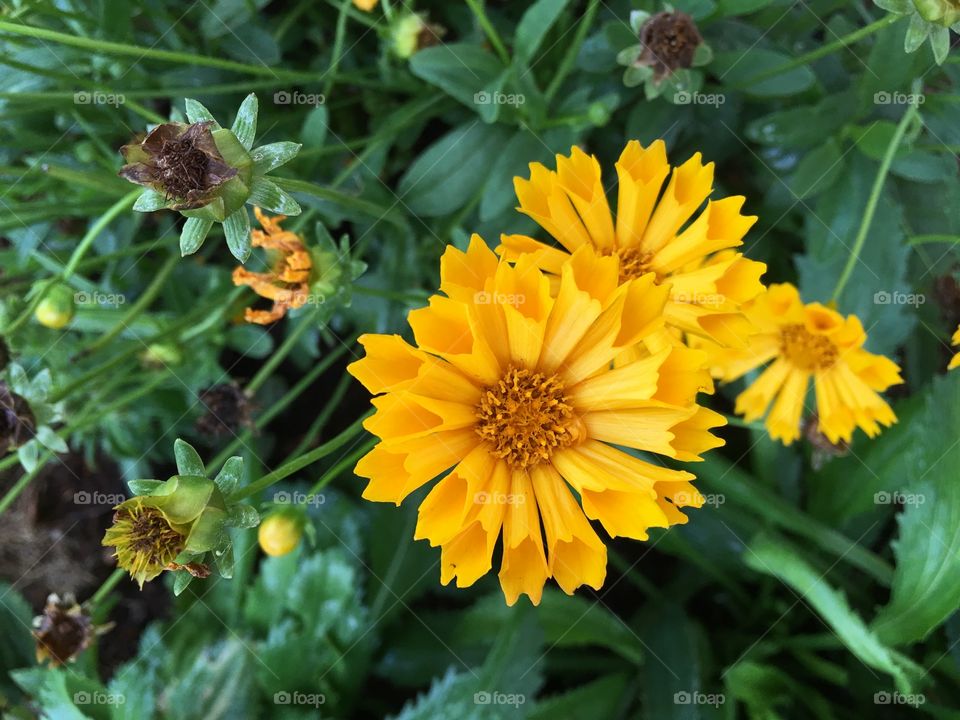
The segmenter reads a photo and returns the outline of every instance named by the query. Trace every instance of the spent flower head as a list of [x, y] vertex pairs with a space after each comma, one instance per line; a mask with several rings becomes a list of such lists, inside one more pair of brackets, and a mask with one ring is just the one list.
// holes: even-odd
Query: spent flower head
[[256, 96], [251, 93], [242, 103], [231, 128], [223, 128], [202, 104], [189, 98], [185, 102], [187, 123], [177, 121], [158, 125], [140, 142], [123, 146], [122, 151], [126, 163], [119, 173], [123, 178], [147, 188], [134, 205], [135, 210], [145, 212], [167, 209], [178, 211], [187, 218], [180, 236], [181, 255], [191, 255], [200, 248], [214, 222], [222, 223], [228, 247], [237, 260], [245, 262], [251, 250], [249, 217], [244, 206], [250, 204], [288, 215], [298, 215], [301, 211], [297, 202], [267, 177], [267, 173], [294, 158], [302, 146], [292, 142], [279, 142], [255, 148], [253, 144], [257, 126], [258, 104]]
[[51, 425], [60, 421], [63, 416], [62, 403], [49, 403], [48, 399], [52, 384], [50, 370], [44, 369], [31, 379], [19, 364], [11, 362], [6, 371], [6, 380], [0, 380], [0, 451], [5, 452], [16, 450], [22, 467], [29, 473], [38, 465], [41, 448], [57, 453], [68, 452], [67, 444], [53, 430]]
[[94, 624], [88, 608], [78, 603], [72, 594], [66, 593], [62, 598], [55, 593], [48, 596], [42, 615], [34, 617], [32, 634], [36, 642], [36, 654], [37, 662], [42, 664], [47, 663], [54, 667], [74, 662], [83, 651], [88, 648], [95, 637], [112, 629], [112, 624], [100, 626]]

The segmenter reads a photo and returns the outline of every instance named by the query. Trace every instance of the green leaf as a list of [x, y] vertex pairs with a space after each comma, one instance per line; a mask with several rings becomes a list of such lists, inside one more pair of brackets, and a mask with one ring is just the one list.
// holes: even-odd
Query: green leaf
[[401, 180], [398, 187], [400, 199], [411, 212], [428, 217], [442, 216], [455, 211], [464, 205], [483, 185], [498, 155], [490, 149], [500, 147], [506, 142], [508, 130], [500, 126], [482, 124], [477, 120], [455, 129], [434, 143], [415, 160]]
[[251, 93], [244, 100], [238, 110], [237, 115], [233, 124], [231, 130], [243, 146], [248, 150], [252, 148], [256, 133], [258, 110], [258, 101], [255, 94]]
[[197, 101], [189, 98], [185, 99], [185, 109], [187, 117], [190, 123], [194, 123], [207, 121], [212, 123], [211, 130], [215, 130], [220, 129], [220, 126], [206, 107]]
[[628, 689], [628, 676], [621, 674], [607, 674], [598, 679], [549, 698], [539, 700], [526, 719], [531, 720], [556, 720], [560, 718], [617, 718], [617, 712], [624, 700], [624, 696]]
[[135, 479], [128, 482], [128, 486], [131, 492], [136, 496], [149, 495], [158, 487], [163, 484], [162, 481], [146, 479]]
[[517, 25], [514, 37], [515, 56], [517, 60], [525, 65], [534, 58], [544, 38], [565, 8], [570, 0], [536, 0], [524, 13]]
[[796, 170], [789, 180], [789, 186], [798, 199], [802, 199], [816, 195], [828, 189], [833, 186], [843, 171], [842, 154], [839, 142], [831, 137], [824, 145], [807, 153], [798, 165]]
[[175, 596], [179, 596], [184, 592], [194, 579], [194, 576], [186, 570], [179, 570], [174, 573], [174, 583], [173, 592]]
[[924, 670], [908, 658], [883, 644], [850, 607], [844, 595], [829, 585], [823, 575], [812, 567], [783, 541], [761, 533], [750, 543], [744, 558], [747, 565], [756, 571], [776, 577], [789, 586], [805, 600], [821, 617], [848, 649], [869, 667], [888, 673], [893, 677], [899, 692], [910, 693], [925, 674]]
[[302, 211], [300, 206], [294, 198], [271, 181], [263, 177], [257, 177], [252, 184], [250, 196], [246, 203], [271, 212], [288, 216], [298, 216]]
[[179, 438], [175, 441], [174, 450], [178, 474], [200, 477], [205, 477], [204, 463], [195, 449], [188, 443]]
[[688, 703], [683, 703], [683, 698], [698, 695], [702, 690], [699, 665], [698, 640], [698, 629], [680, 608], [671, 604], [657, 604], [644, 609], [638, 635], [642, 636], [649, 658], [640, 679], [644, 702], [649, 717], [668, 719], [685, 717]]
[[243, 458], [238, 456], [233, 456], [226, 461], [214, 481], [224, 496], [229, 496], [236, 488], [243, 474], [244, 467]]
[[48, 426], [41, 426], [37, 431], [35, 436], [38, 442], [46, 449], [56, 453], [65, 453], [69, 451], [67, 443]]
[[225, 524], [230, 527], [245, 528], [256, 527], [260, 522], [260, 516], [257, 510], [253, 506], [244, 504], [237, 504], [229, 506]]
[[184, 224], [180, 238], [180, 244], [181, 256], [187, 256], [196, 252], [202, 245], [207, 235], [213, 224], [212, 220], [200, 218], [188, 218]]
[[[719, 14], [723, 16], [732, 16], [743, 15], [751, 13], [761, 9], [771, 4], [774, 0], [718, 0], [718, 6]], [[909, 2], [909, 0], [904, 1]]]
[[949, 55], [951, 43], [950, 29], [943, 27], [933, 28], [931, 34], [931, 46], [933, 50], [935, 60], [938, 65], [942, 65]]
[[132, 209], [139, 212], [151, 212], [166, 208], [167, 200], [163, 194], [153, 189], [147, 188], [137, 199]]
[[778, 52], [755, 47], [746, 51], [726, 51], [717, 53], [711, 66], [712, 71], [724, 85], [736, 89], [741, 89], [748, 94], [763, 98], [786, 97], [800, 93], [812, 87], [817, 79], [809, 65], [802, 65], [766, 79], [755, 81], [763, 72], [784, 66], [793, 58]]
[[898, 14], [907, 14], [913, 11], [914, 7], [911, 0], [874, 0], [875, 4], [882, 9], [891, 12]]
[[[960, 607], [960, 484], [952, 480], [942, 480], [938, 482], [927, 481], [911, 486], [910, 493], [899, 493], [906, 507], [898, 517], [900, 531], [898, 539], [893, 545], [897, 560], [890, 602], [879, 613], [873, 623], [873, 629], [882, 640], [890, 644], [904, 644], [923, 640]], [[946, 467], [955, 467], [960, 453], [954, 448], [943, 461]], [[957, 415], [956, 409], [946, 409], [953, 416]]]
[[223, 224], [224, 232], [229, 250], [236, 259], [242, 263], [246, 262], [252, 250], [252, 241], [250, 235], [251, 228], [249, 216], [245, 208], [241, 208], [229, 216]]
[[410, 68], [414, 75], [427, 82], [438, 87], [449, 95], [476, 112], [480, 109], [476, 97], [500, 75], [504, 69], [497, 57], [473, 44], [459, 43], [451, 43], [424, 49], [416, 53], [410, 60]]
[[265, 145], [255, 148], [251, 152], [251, 158], [253, 162], [253, 175], [263, 175], [295, 158], [302, 147], [301, 144], [287, 141], [283, 141]]
[[933, 26], [922, 18], [917, 13], [910, 16], [910, 22], [904, 40], [904, 50], [908, 53], [913, 53], [922, 45], [931, 32]]

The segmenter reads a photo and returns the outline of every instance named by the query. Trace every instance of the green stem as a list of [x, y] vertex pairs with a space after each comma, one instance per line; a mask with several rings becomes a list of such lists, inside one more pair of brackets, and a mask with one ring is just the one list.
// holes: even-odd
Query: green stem
[[131, 207], [143, 190], [137, 189], [127, 194], [108, 209], [88, 231], [75, 249], [63, 270], [59, 275], [47, 280], [31, 300], [27, 307], [16, 320], [3, 330], [3, 334], [10, 335], [17, 331], [30, 317], [42, 301], [49, 289], [58, 283], [68, 281], [93, 242], [106, 227], [121, 213]]
[[353, 466], [359, 459], [365, 455], [377, 444], [378, 440], [374, 438], [369, 439], [356, 449], [344, 457], [324, 472], [308, 493], [308, 495], [315, 495], [334, 479], [340, 475], [346, 469]]
[[175, 254], [170, 256], [154, 277], [149, 286], [112, 329], [105, 333], [96, 340], [80, 351], [79, 356], [85, 356], [105, 346], [126, 329], [143, 312], [147, 309], [165, 287], [167, 279], [181, 258]]
[[236, 501], [253, 496], [274, 484], [294, 474], [305, 467], [324, 458], [332, 453], [363, 431], [362, 424], [366, 416], [360, 418], [336, 437], [305, 454], [286, 463], [276, 470], [234, 493], [231, 500]]
[[88, 602], [94, 609], [98, 606], [127, 574], [123, 569], [117, 568], [111, 574], [102, 584]]
[[[856, 265], [870, 229], [877, 206], [888, 174], [892, 163], [909, 125], [918, 114], [918, 104], [910, 104], [897, 126], [884, 154], [869, 197], [867, 203], [864, 214], [849, 257], [838, 281], [832, 296], [833, 303], [838, 300]], [[919, 93], [920, 89], [920, 81], [916, 80], [913, 86], [913, 92]]]
[[292, 192], [301, 192], [338, 205], [344, 208], [358, 211], [362, 213], [386, 220], [400, 228], [405, 227], [404, 221], [398, 217], [392, 210], [386, 210], [378, 204], [344, 193], [306, 181], [289, 178], [276, 177], [271, 175], [271, 179], [282, 188]]
[[566, 77], [572, 69], [582, 45], [599, 9], [600, 0], [590, 0], [573, 40], [559, 66], [556, 73], [545, 91], [545, 98], [548, 105], [559, 90]]
[[279, 365], [295, 347], [301, 338], [308, 330], [316, 327], [313, 321], [319, 314], [321, 306], [315, 306], [310, 312], [300, 319], [281, 345], [270, 357], [258, 371], [254, 377], [247, 385], [245, 389], [246, 395], [252, 397], [270, 377]]
[[346, 391], [353, 379], [349, 374], [344, 373], [331, 395], [323, 411], [319, 413], [310, 426], [302, 439], [290, 454], [291, 458], [300, 454], [310, 447], [323, 430], [332, 414], [338, 407]]
[[483, 3], [479, 0], [466, 0], [467, 4], [470, 8], [491, 44], [505, 66], [510, 65], [510, 56], [499, 34], [491, 22], [486, 14]]
[[343, 47], [345, 38], [346, 24], [352, 0], [342, 0], [342, 3], [336, 24], [334, 44], [332, 49], [331, 62], [326, 74], [327, 77], [324, 86], [323, 93], [325, 97], [329, 97], [332, 89], [336, 80], [336, 75], [343, 52]]
[[883, 29], [897, 22], [905, 16], [889, 14], [879, 20], [816, 49], [779, 66], [750, 77], [737, 84], [737, 87], [747, 87], [780, 75], [801, 66], [805, 66], [850, 45]]
[[149, 59], [189, 66], [206, 66], [241, 73], [278, 78], [285, 78], [291, 81], [316, 81], [318, 76], [313, 73], [295, 72], [272, 68], [265, 65], [254, 65], [221, 58], [159, 49], [93, 39], [21, 24], [0, 21], [0, 32], [8, 32], [92, 51], [101, 54], [133, 57], [139, 60]]

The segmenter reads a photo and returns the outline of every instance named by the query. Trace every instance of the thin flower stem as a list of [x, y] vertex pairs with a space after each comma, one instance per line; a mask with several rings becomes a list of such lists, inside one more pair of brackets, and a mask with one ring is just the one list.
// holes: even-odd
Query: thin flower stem
[[150, 284], [138, 299], [110, 330], [103, 334], [81, 351], [78, 356], [86, 356], [105, 346], [132, 324], [135, 319], [149, 307], [163, 289], [169, 276], [180, 260], [178, 254], [172, 254], [157, 272]]
[[510, 65], [510, 56], [499, 34], [491, 22], [486, 14], [484, 6], [481, 0], [466, 0], [467, 4], [470, 8], [491, 44], [504, 65]]
[[282, 188], [292, 192], [301, 192], [333, 203], [347, 209], [352, 209], [377, 218], [387, 220], [401, 229], [405, 227], [404, 221], [400, 219], [392, 209], [386, 210], [380, 205], [358, 197], [344, 193], [310, 182], [289, 178], [277, 177], [271, 175], [271, 179]]
[[307, 331], [316, 327], [314, 321], [320, 313], [321, 306], [314, 306], [304, 317], [300, 318], [279, 348], [275, 351], [246, 386], [245, 391], [248, 396], [253, 396], [271, 376], [279, 365], [295, 347], [301, 338]]
[[3, 330], [3, 335], [10, 335], [17, 331], [31, 316], [51, 288], [58, 283], [68, 281], [91, 246], [93, 242], [106, 227], [120, 214], [131, 207], [142, 191], [138, 188], [124, 196], [108, 209], [83, 237], [60, 274], [48, 279], [34, 296], [26, 308], [19, 317]]
[[289, 81], [316, 81], [319, 76], [315, 73], [294, 72], [262, 65], [247, 64], [226, 59], [181, 52], [150, 48], [77, 36], [22, 24], [0, 21], [0, 32], [7, 32], [109, 55], [134, 57], [138, 60], [150, 59], [190, 66], [200, 66], [211, 67], [245, 74], [283, 78]]
[[600, 5], [600, 0], [590, 0], [586, 10], [580, 22], [573, 40], [545, 92], [545, 98], [548, 104], [552, 101], [569, 73], [572, 69], [577, 57], [596, 16]]
[[[918, 114], [918, 104], [914, 103], [909, 105], [907, 109], [897, 126], [884, 154], [869, 197], [866, 206], [862, 220], [849, 257], [838, 281], [832, 296], [832, 301], [837, 302], [857, 263], [871, 226], [887, 176], [897, 151], [910, 124]], [[914, 81], [912, 92], [919, 93], [922, 86], [920, 79]]]
[[379, 441], [375, 438], [370, 438], [353, 451], [344, 457], [324, 472], [311, 489], [308, 495], [315, 495], [334, 479], [340, 475], [346, 469], [353, 466], [360, 458], [368, 453]]
[[[312, 384], [317, 378], [346, 353], [347, 347], [340, 347], [330, 353], [319, 362], [307, 373], [286, 393], [268, 409], [259, 415], [254, 423], [254, 429], [259, 430], [266, 426], [271, 420], [284, 410]], [[213, 459], [207, 465], [208, 472], [212, 473], [252, 437], [253, 431], [247, 430], [237, 437]], [[299, 447], [290, 457], [295, 457], [301, 452]], [[336, 402], [332, 397], [329, 406]]]
[[889, 14], [879, 20], [839, 38], [812, 51], [762, 73], [748, 78], [736, 85], [742, 87], [750, 86], [780, 75], [801, 66], [805, 66], [811, 63], [859, 41], [899, 21], [905, 16]]
[[122, 568], [116, 568], [95, 593], [88, 602], [94, 608], [101, 604], [127, 574]]
[[323, 93], [325, 97], [329, 96], [336, 80], [336, 75], [343, 52], [343, 48], [345, 40], [346, 24], [352, 0], [342, 0], [342, 4], [338, 16], [335, 32], [335, 37], [331, 57], [331, 62], [326, 75], [326, 79], [323, 89]]
[[235, 501], [256, 495], [265, 489], [329, 455], [348, 442], [363, 431], [363, 422], [368, 415], [364, 415], [336, 437], [305, 454], [286, 463], [277, 469], [233, 494], [231, 500]]
[[332, 414], [338, 406], [353, 379], [349, 374], [344, 373], [337, 385], [332, 392], [324, 410], [319, 413], [310, 426], [302, 439], [290, 454], [288, 459], [295, 457], [310, 447], [323, 430]]

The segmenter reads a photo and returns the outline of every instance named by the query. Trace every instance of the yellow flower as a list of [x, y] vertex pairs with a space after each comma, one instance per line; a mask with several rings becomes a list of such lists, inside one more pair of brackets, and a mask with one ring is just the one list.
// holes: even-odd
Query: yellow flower
[[746, 306], [744, 312], [757, 329], [745, 349], [713, 348], [714, 376], [724, 380], [733, 380], [769, 361], [774, 360], [736, 400], [736, 412], [751, 421], [761, 418], [773, 404], [765, 423], [770, 435], [788, 445], [800, 437], [802, 416], [811, 376], [814, 384], [819, 429], [831, 443], [850, 442], [854, 429], [859, 426], [872, 438], [880, 432], [880, 425], [889, 426], [896, 422], [895, 414], [877, 392], [902, 382], [898, 367], [892, 360], [862, 349], [867, 337], [860, 320], [852, 314], [845, 319], [837, 312], [818, 303], [803, 304], [796, 288], [789, 284], [776, 284]]
[[699, 153], [671, 171], [664, 143], [659, 140], [644, 149], [638, 141], [629, 141], [615, 166], [619, 181], [617, 213], [615, 221], [606, 197], [598, 161], [574, 146], [569, 157], [557, 155], [557, 171], [532, 162], [530, 179], [514, 178], [520, 209], [560, 243], [561, 249], [523, 235], [503, 235], [498, 251], [511, 261], [529, 252], [542, 269], [557, 274], [568, 253], [589, 245], [603, 254], [619, 257], [621, 280], [653, 273], [657, 285], [670, 284], [669, 298], [665, 311], [667, 324], [680, 331], [710, 338], [723, 345], [742, 345], [749, 329], [738, 307], [764, 290], [759, 279], [767, 267], [734, 251], [757, 218], [740, 214], [745, 198], [736, 196], [709, 201], [702, 212], [697, 212], [712, 191], [713, 163], [704, 165]]
[[435, 477], [443, 476], [421, 502], [415, 537], [441, 547], [441, 581], [467, 588], [491, 570], [493, 550], [503, 536], [499, 581], [509, 605], [525, 594], [538, 604], [546, 580], [552, 576], [567, 594], [583, 584], [600, 589], [605, 578], [606, 548], [587, 519], [598, 520], [609, 535], [646, 540], [648, 529], [686, 522], [679, 508], [702, 505], [703, 499], [690, 484], [693, 474], [660, 466], [618, 448], [623, 447], [686, 461], [699, 460], [702, 452], [723, 444], [709, 429], [725, 424], [723, 417], [695, 403], [697, 391], [709, 382], [702, 352], [677, 345], [663, 347], [614, 369], [612, 360], [626, 349], [641, 345], [661, 330], [668, 291], [649, 274], [620, 283], [618, 257], [602, 257], [586, 244], [559, 267], [556, 293], [551, 292], [551, 280], [529, 255], [511, 263], [496, 256], [475, 234], [466, 253], [449, 246], [441, 261], [441, 294], [408, 315], [417, 347], [394, 335], [364, 335], [361, 340], [367, 355], [347, 368], [375, 397], [376, 413], [364, 424], [381, 442], [357, 464], [356, 473], [370, 481], [362, 495], [368, 500], [398, 503]]
[[360, 10], [366, 12], [372, 12], [376, 8], [379, 3], [379, 0], [353, 0], [354, 6]]
[[[951, 370], [959, 366], [960, 366], [960, 353], [958, 353], [953, 356], [948, 366], [948, 370]], [[956, 345], [960, 344], [960, 325], [957, 329], [952, 337], [952, 344]]]
[[252, 246], [266, 249], [272, 264], [271, 272], [264, 273], [249, 272], [242, 267], [235, 268], [232, 278], [235, 286], [248, 285], [259, 295], [274, 302], [272, 310], [255, 310], [249, 307], [245, 311], [245, 321], [257, 324], [270, 324], [284, 317], [288, 309], [296, 309], [306, 304], [309, 299], [310, 279], [313, 266], [311, 256], [304, 246], [302, 239], [294, 233], [284, 230], [279, 226], [286, 216], [267, 217], [259, 208], [254, 208], [254, 214], [264, 230], [255, 230], [251, 232]]

